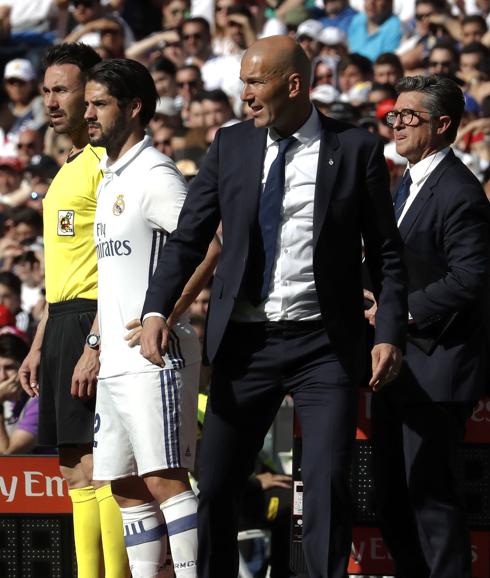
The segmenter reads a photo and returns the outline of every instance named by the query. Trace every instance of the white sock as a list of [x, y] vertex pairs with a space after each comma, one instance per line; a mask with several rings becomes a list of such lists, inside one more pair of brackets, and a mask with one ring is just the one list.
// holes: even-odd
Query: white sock
[[166, 532], [165, 521], [156, 501], [138, 506], [120, 508], [124, 527], [124, 538], [131, 571], [133, 578], [162, 578], [166, 555]]
[[197, 553], [197, 508], [198, 502], [196, 497], [192, 491], [186, 491], [167, 500], [160, 505], [162, 511], [166, 522], [171, 552], [174, 568], [176, 578], [195, 578], [197, 575], [196, 569]]

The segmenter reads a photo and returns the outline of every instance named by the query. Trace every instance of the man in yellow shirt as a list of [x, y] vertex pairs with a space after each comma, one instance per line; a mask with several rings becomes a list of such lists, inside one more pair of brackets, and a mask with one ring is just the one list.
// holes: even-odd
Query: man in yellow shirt
[[69, 135], [73, 144], [69, 156], [51, 184], [43, 205], [44, 221], [46, 296], [48, 303], [29, 352], [19, 371], [22, 386], [30, 396], [40, 396], [39, 444], [58, 446], [60, 470], [68, 485], [73, 506], [75, 543], [79, 578], [97, 578], [101, 566], [102, 544], [106, 578], [123, 578], [129, 574], [124, 544], [121, 517], [107, 482], [92, 483], [92, 454], [96, 382], [99, 365], [97, 313], [97, 263], [92, 231], [96, 206], [96, 189], [102, 175], [98, 166], [103, 150], [90, 146], [84, 115], [84, 91], [86, 73], [101, 59], [92, 49], [82, 44], [62, 44], [49, 50], [45, 59], [44, 100], [50, 122], [56, 133]]

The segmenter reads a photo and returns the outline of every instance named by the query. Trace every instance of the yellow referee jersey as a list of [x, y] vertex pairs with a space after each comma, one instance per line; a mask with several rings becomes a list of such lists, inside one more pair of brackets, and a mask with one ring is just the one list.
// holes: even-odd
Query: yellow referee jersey
[[46, 298], [49, 304], [78, 298], [97, 299], [97, 263], [93, 232], [93, 226], [96, 207], [96, 191], [98, 183], [103, 175], [98, 166], [104, 150], [87, 145], [82, 152], [72, 158], [63, 165], [54, 179], [43, 202], [45, 257], [45, 274]]

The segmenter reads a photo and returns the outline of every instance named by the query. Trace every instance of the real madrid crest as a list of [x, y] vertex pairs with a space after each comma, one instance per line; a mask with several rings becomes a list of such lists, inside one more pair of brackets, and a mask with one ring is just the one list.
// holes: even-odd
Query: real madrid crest
[[113, 206], [113, 213], [116, 217], [117, 216], [121, 215], [124, 211], [125, 210], [125, 206], [124, 195], [120, 194], [122, 195], [117, 195], [117, 198]]

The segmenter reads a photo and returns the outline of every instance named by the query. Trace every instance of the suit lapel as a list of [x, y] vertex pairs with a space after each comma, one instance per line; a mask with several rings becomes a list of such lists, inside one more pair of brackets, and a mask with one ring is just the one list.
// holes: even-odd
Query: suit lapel
[[319, 116], [322, 124], [322, 133], [320, 143], [314, 202], [313, 235], [313, 245], [315, 246], [325, 219], [340, 165], [340, 152], [339, 148], [340, 144], [336, 133], [329, 126], [327, 118], [320, 114]]
[[423, 209], [434, 193], [434, 188], [437, 184], [439, 179], [446, 169], [455, 159], [454, 154], [451, 149], [446, 156], [439, 164], [431, 174], [418, 193], [415, 199], [400, 223], [399, 231], [402, 239], [405, 239], [416, 222]]
[[257, 129], [252, 127], [244, 141], [237, 144], [241, 149], [241, 170], [237, 174], [241, 174], [241, 185], [240, 187], [243, 192], [241, 196], [243, 204], [244, 214], [247, 223], [250, 224], [254, 222], [257, 214], [259, 198], [260, 196], [267, 135], [267, 129]]

